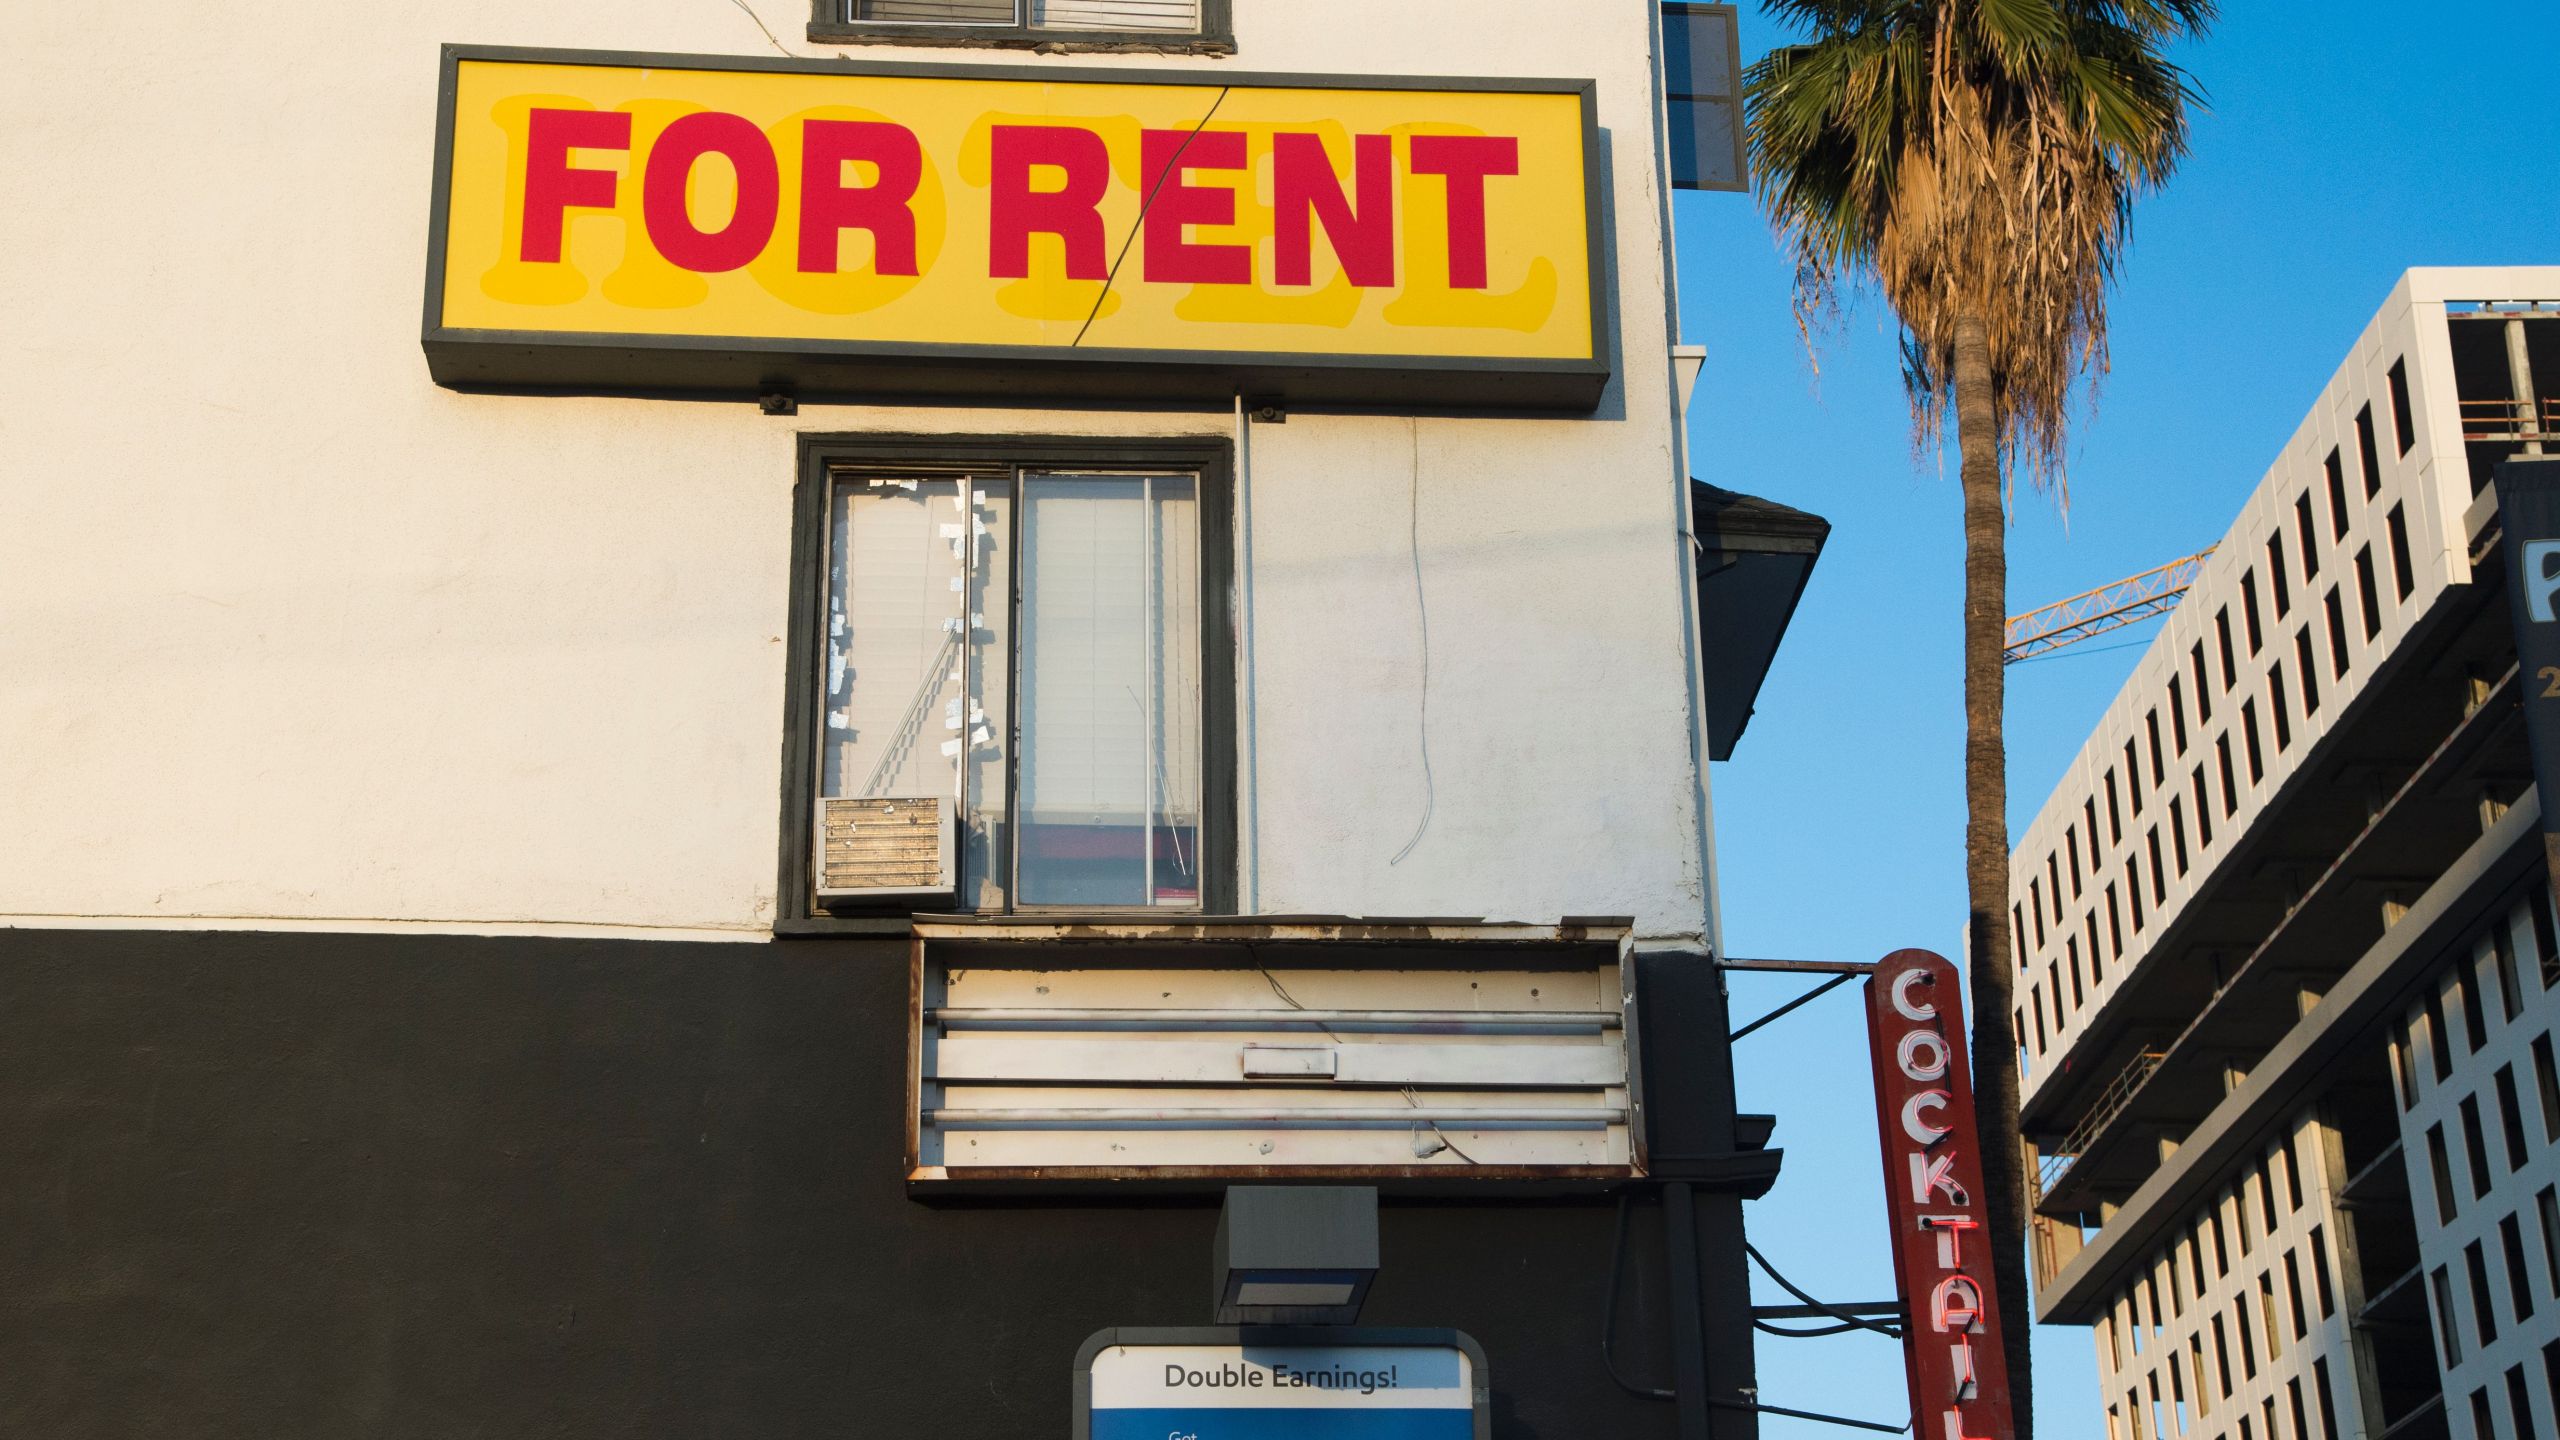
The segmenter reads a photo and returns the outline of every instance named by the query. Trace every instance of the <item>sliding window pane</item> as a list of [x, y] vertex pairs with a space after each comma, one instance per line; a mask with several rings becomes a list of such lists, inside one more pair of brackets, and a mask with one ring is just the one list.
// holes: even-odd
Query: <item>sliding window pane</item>
[[1017, 0], [852, 0], [852, 18], [859, 21], [918, 24], [1012, 25], [1019, 22]]
[[[1004, 514], [1008, 479], [886, 475], [839, 477], [831, 499], [828, 548], [827, 666], [821, 794], [828, 797], [952, 798], [964, 820], [960, 849], [961, 896], [983, 905], [1001, 905], [992, 857], [1003, 810], [1004, 630], [1008, 622]], [[962, 755], [966, 754], [968, 789], [962, 791]]]
[[1016, 866], [1017, 904], [1040, 906], [1198, 906], [1200, 899], [1200, 644], [1196, 480], [1190, 475], [1045, 473], [1023, 478], [1018, 674], [1021, 752]]
[[959, 896], [962, 907], [994, 912], [1008, 907], [1003, 858], [1011, 838], [1007, 830], [1009, 746], [1008, 723], [1013, 615], [1010, 607], [1014, 501], [1012, 476], [1001, 470], [971, 480], [966, 538], [972, 554], [968, 610], [967, 704], [956, 712], [946, 698], [939, 719], [946, 747], [958, 741], [968, 758], [962, 817]]
[[963, 637], [949, 626], [959, 615], [962, 558], [933, 541], [934, 511], [958, 519], [956, 479], [842, 481], [837, 487], [830, 522], [827, 705], [823, 793], [829, 796], [937, 796], [957, 793], [953, 767], [923, 732], [940, 696], [959, 693], [950, 677], [957, 672]]
[[1030, 0], [1031, 24], [1037, 29], [1134, 31], [1197, 34], [1201, 27], [1200, 0]]

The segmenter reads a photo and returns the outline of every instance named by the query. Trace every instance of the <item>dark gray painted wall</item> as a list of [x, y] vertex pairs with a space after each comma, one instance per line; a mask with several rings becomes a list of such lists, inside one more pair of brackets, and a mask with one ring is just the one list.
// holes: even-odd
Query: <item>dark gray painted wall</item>
[[[33, 1437], [691, 1437], [1058, 1436], [1066, 1429], [1069, 1366], [1080, 1341], [1101, 1326], [1205, 1323], [1214, 1207], [1196, 1202], [917, 1204], [900, 1183], [905, 968], [902, 945], [860, 941], [748, 945], [257, 934], [0, 931], [0, 1435]], [[1615, 1210], [1591, 1201], [1390, 1202], [1382, 1218], [1383, 1264], [1364, 1322], [1465, 1328], [1489, 1350], [1501, 1437], [1670, 1435], [1671, 1407], [1628, 1398], [1605, 1375], [1596, 1344]], [[1622, 1355], [1640, 1379], [1666, 1385], [1657, 1217], [1640, 1203], [1622, 1307]]]

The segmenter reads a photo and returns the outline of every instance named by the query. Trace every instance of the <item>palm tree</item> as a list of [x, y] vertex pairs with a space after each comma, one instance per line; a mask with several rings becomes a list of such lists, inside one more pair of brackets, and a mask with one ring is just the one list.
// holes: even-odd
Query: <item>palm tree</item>
[[2125, 244], [2132, 200], [2164, 182], [2185, 150], [2192, 85], [2164, 50], [2212, 24], [2216, 0], [1765, 0], [1766, 7], [1813, 38], [1776, 50], [1750, 68], [1745, 89], [1755, 185], [1778, 238], [1796, 264], [1799, 315], [1810, 323], [1830, 313], [1842, 284], [1872, 284], [1895, 310], [1902, 329], [1904, 379], [1919, 442], [1936, 441], [1951, 410], [1958, 444], [1966, 559], [1964, 613], [1966, 864], [1973, 1061], [1990, 1233], [2018, 1436], [2032, 1434], [2024, 1225], [2028, 1212], [2010, 957], [2003, 724], [2006, 474], [2065, 498], [2062, 463], [2071, 403], [2107, 369], [2106, 294]]

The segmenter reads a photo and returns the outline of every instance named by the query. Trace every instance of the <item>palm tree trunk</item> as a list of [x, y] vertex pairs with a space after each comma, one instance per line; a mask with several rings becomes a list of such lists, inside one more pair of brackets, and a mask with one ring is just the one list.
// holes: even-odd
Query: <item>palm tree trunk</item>
[[1987, 327], [1977, 315], [1957, 320], [1953, 337], [1953, 379], [1966, 549], [1964, 620], [1966, 855], [1973, 1079], [1991, 1250], [2016, 1440], [2031, 1440], [2033, 1427], [2030, 1347], [2031, 1325], [2026, 1269], [2024, 1164], [2019, 1134], [2020, 1078], [2013, 1015], [2004, 739], [2006, 579], [2005, 518]]

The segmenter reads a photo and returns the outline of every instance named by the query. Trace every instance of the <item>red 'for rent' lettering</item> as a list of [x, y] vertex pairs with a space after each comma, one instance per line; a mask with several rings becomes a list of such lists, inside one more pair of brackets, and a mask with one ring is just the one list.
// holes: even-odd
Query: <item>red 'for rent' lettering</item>
[[[772, 147], [760, 129], [744, 118], [727, 112], [701, 111], [671, 121], [650, 149], [643, 175], [643, 218], [651, 244], [672, 264], [700, 273], [719, 273], [744, 267], [764, 249], [773, 232], [779, 205], [779, 169]], [[696, 163], [714, 153], [729, 160], [735, 175], [735, 205], [727, 222], [716, 232], [696, 227], [687, 204], [688, 180]]]
[[1510, 176], [1519, 174], [1518, 141], [1513, 137], [1459, 136], [1415, 136], [1411, 142], [1411, 167], [1414, 173], [1446, 176], [1449, 239], [1448, 283], [1452, 289], [1487, 289], [1486, 178], [1493, 176]]
[[[1036, 234], [1056, 235], [1064, 247], [1066, 276], [1072, 279], [1105, 280], [1107, 272], [1103, 224], [1098, 207], [1110, 183], [1109, 154], [1101, 135], [1075, 126], [998, 126], [991, 132], [991, 194], [990, 277], [999, 279], [1028, 277], [1030, 238]], [[1064, 172], [1064, 183], [1056, 190], [1033, 190], [1033, 167], [1050, 167]]]
[[1192, 224], [1222, 226], [1234, 224], [1236, 192], [1230, 187], [1191, 185], [1184, 176], [1191, 170], [1243, 170], [1247, 164], [1247, 138], [1241, 131], [1146, 130], [1142, 134], [1141, 167], [1152, 202], [1146, 211], [1143, 274], [1150, 283], [1251, 284], [1251, 246], [1197, 243], [1186, 238], [1186, 227]]
[[1320, 224], [1338, 256], [1346, 278], [1355, 286], [1381, 288], [1395, 284], [1393, 141], [1388, 135], [1358, 135], [1354, 141], [1356, 209], [1345, 195], [1321, 139], [1313, 134], [1279, 133], [1274, 138], [1273, 184], [1276, 218], [1275, 279], [1281, 285], [1312, 285], [1312, 229]]
[[[781, 182], [775, 149], [762, 130], [740, 115], [704, 110], [678, 117], [657, 133], [641, 166], [641, 223], [651, 245], [670, 263], [702, 274], [738, 270], [766, 251], [778, 221]], [[895, 123], [812, 119], [802, 129], [796, 268], [807, 275], [839, 272], [843, 230], [862, 229], [873, 237], [873, 272], [887, 277], [920, 275], [915, 201], [927, 164], [915, 132]], [[1113, 181], [1111, 155], [1100, 133], [1073, 125], [999, 125], [991, 128], [989, 277], [1027, 278], [1033, 236], [1056, 236], [1070, 280], [1106, 280], [1109, 247], [1100, 206]], [[1355, 135], [1349, 193], [1320, 137], [1305, 132], [1273, 136], [1274, 280], [1286, 286], [1312, 285], [1314, 237], [1320, 227], [1353, 286], [1393, 287], [1398, 275], [1394, 139], [1385, 135]], [[1193, 241], [1190, 228], [1235, 225], [1238, 186], [1195, 182], [1195, 172], [1246, 172], [1252, 159], [1242, 131], [1142, 130], [1143, 277], [1154, 284], [1252, 284], [1253, 245]], [[620, 200], [618, 172], [570, 164], [572, 150], [631, 151], [630, 112], [536, 108], [529, 112], [519, 256], [527, 262], [559, 263], [569, 209], [613, 209]], [[1410, 173], [1445, 180], [1448, 285], [1459, 290], [1488, 287], [1487, 180], [1519, 173], [1519, 141], [1514, 137], [1425, 135], [1410, 140]], [[712, 154], [725, 158], [735, 177], [735, 204], [719, 229], [702, 229], [687, 203], [694, 168]], [[851, 161], [872, 167], [871, 184], [847, 183]]]
[[570, 149], [629, 150], [632, 117], [628, 112], [534, 108], [529, 113], [524, 204], [519, 249], [522, 261], [554, 263], [561, 259], [565, 212], [568, 207], [610, 208], [617, 203], [619, 177], [614, 171], [573, 167], [568, 163]]
[[[885, 276], [918, 276], [916, 221], [911, 205], [923, 174], [923, 156], [916, 136], [903, 126], [882, 122], [811, 120], [804, 126], [797, 270], [806, 273], [835, 273], [839, 267], [841, 230], [864, 229], [874, 236], [875, 273]], [[876, 184], [849, 188], [843, 181], [847, 161], [867, 161], [878, 168]]]

